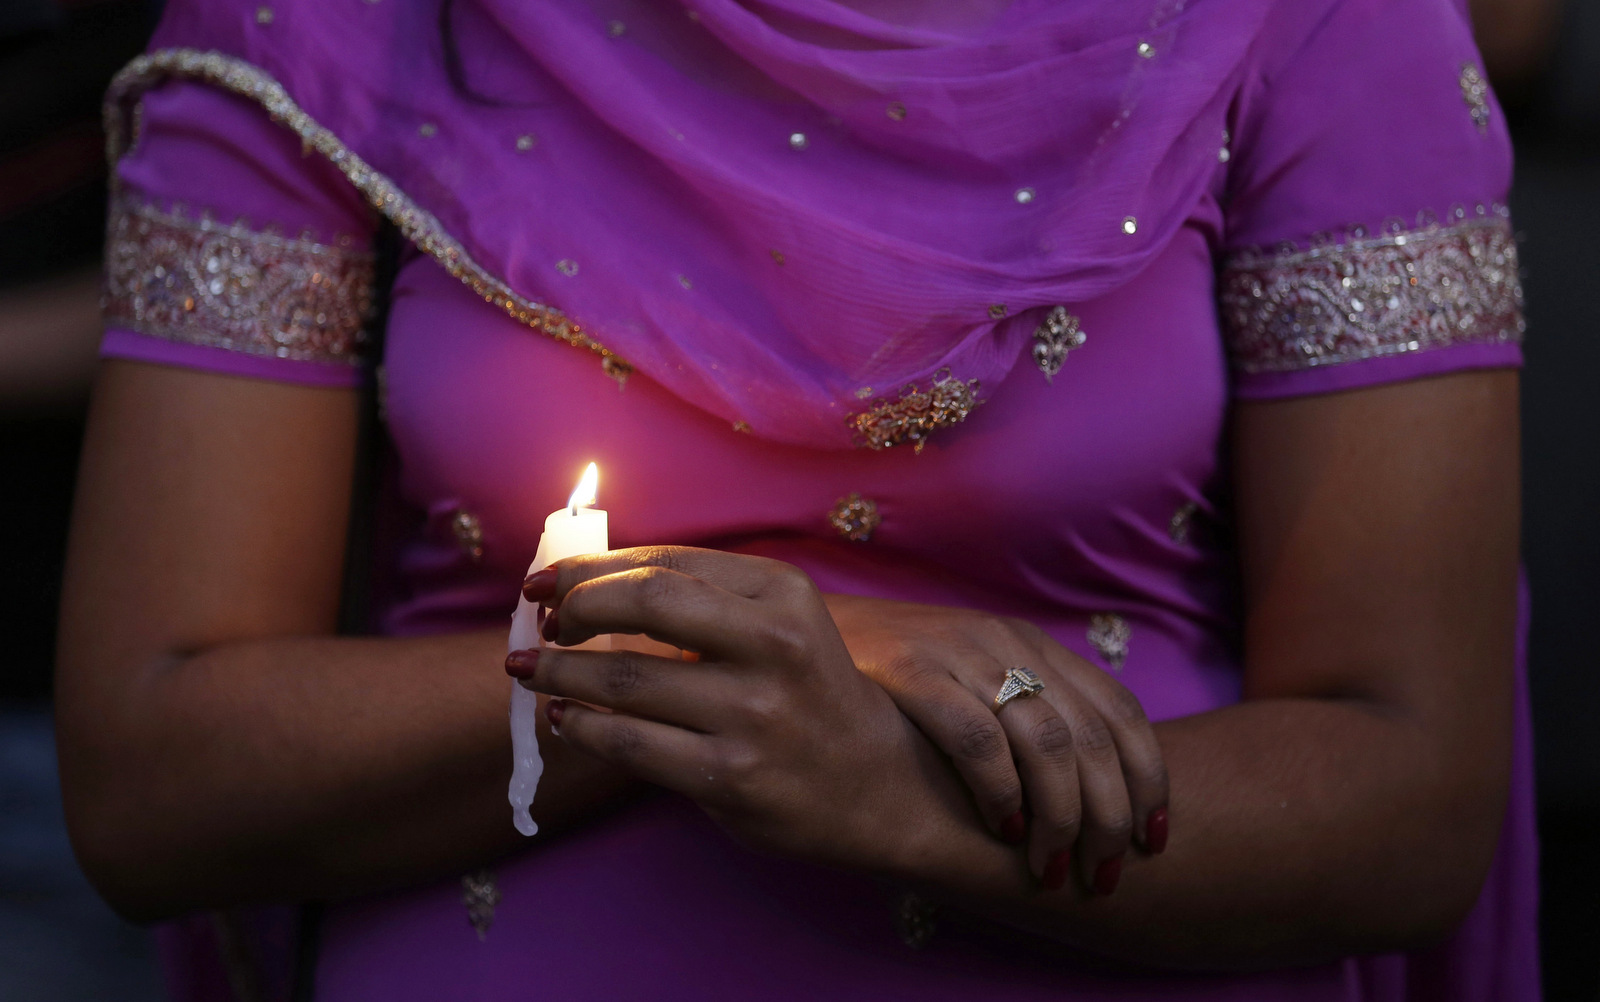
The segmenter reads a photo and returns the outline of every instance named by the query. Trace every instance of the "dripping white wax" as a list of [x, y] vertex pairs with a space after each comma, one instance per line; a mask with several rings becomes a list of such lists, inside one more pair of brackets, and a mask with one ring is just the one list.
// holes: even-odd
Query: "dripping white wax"
[[[536, 734], [538, 710], [536, 694], [513, 680], [510, 703], [510, 722], [514, 761], [508, 796], [517, 830], [525, 836], [532, 836], [538, 830], [529, 813], [543, 769]], [[548, 515], [535, 557], [527, 572], [531, 574], [561, 559], [609, 550], [607, 511], [598, 509], [565, 507]], [[538, 632], [538, 606], [519, 596], [508, 642], [508, 652], [546, 646]], [[599, 637], [579, 646], [588, 649], [610, 649], [610, 637]]]

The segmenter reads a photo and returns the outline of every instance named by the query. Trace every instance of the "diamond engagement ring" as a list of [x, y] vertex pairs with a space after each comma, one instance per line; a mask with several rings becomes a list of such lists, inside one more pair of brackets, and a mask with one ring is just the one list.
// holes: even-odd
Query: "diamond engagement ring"
[[1020, 666], [1013, 666], [1006, 672], [1002, 686], [994, 701], [993, 708], [996, 713], [1007, 703], [1015, 699], [1032, 697], [1043, 691], [1044, 685], [1037, 675], [1030, 669]]

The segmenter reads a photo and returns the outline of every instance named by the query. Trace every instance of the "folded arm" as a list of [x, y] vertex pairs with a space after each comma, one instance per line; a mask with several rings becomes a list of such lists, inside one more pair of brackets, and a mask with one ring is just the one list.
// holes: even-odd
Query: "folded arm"
[[[534, 597], [554, 605], [552, 636], [570, 644], [600, 632], [641, 632], [703, 653], [695, 667], [635, 655], [544, 652], [524, 675], [537, 691], [612, 707], [605, 715], [563, 701], [561, 736], [568, 744], [695, 798], [736, 837], [767, 850], [894, 876], [987, 915], [1073, 945], [1140, 962], [1185, 967], [1244, 968], [1316, 962], [1362, 952], [1414, 948], [1447, 935], [1476, 899], [1504, 818], [1512, 726], [1518, 495], [1515, 374], [1493, 371], [1286, 402], [1241, 405], [1235, 435], [1245, 612], [1244, 701], [1154, 727], [1170, 779], [1170, 840], [1164, 856], [1135, 853], [1115, 894], [1090, 896], [1091, 878], [1052, 888], [1020, 849], [1002, 843], [942, 754], [901, 716], [885, 691], [856, 672], [861, 637], [843, 634], [804, 574], [777, 562], [668, 547], [563, 561]], [[894, 630], [897, 613], [886, 602], [872, 630]]]
[[[511, 826], [505, 795], [510, 766], [503, 631], [414, 639], [340, 638], [335, 633], [354, 456], [356, 394], [224, 377], [128, 362], [108, 362], [98, 379], [77, 491], [61, 625], [56, 691], [59, 742], [69, 831], [86, 872], [112, 904], [131, 918], [152, 919], [203, 906], [330, 897], [460, 872], [523, 843]], [[542, 825], [558, 827], [630, 787], [628, 778], [541, 735], [548, 766], [534, 810]]]
[[[1160, 858], [1135, 854], [1115, 895], [1090, 898], [1079, 884], [1046, 892], [1023, 853], [997, 839], [948, 762], [855, 667], [821, 600], [783, 574], [774, 619], [705, 620], [695, 638], [675, 636], [692, 620], [657, 576], [611, 574], [614, 591], [648, 597], [646, 613], [594, 601], [558, 607], [563, 629], [640, 632], [705, 651], [734, 625], [776, 680], [786, 657], [808, 689], [738, 689], [710, 656], [697, 665], [580, 651], [539, 665], [536, 689], [610, 704], [652, 698], [649, 670], [670, 672], [662, 699], [694, 680], [706, 697], [681, 702], [702, 738], [727, 725], [712, 772], [671, 756], [598, 714], [573, 710], [558, 741], [542, 736], [549, 766], [534, 812], [546, 826], [578, 817], [642, 777], [695, 796], [742, 838], [775, 851], [896, 876], [1000, 919], [1082, 947], [1152, 963], [1222, 967], [1277, 965], [1415, 945], [1445, 934], [1474, 901], [1502, 821], [1510, 746], [1517, 525], [1516, 378], [1498, 371], [1239, 409], [1235, 442], [1246, 612], [1245, 702], [1154, 728], [1170, 777], [1170, 845]], [[73, 840], [92, 879], [125, 913], [146, 919], [204, 905], [331, 896], [453, 873], [516, 846], [503, 793], [509, 763], [500, 633], [413, 640], [332, 638], [353, 451], [354, 401], [349, 395], [115, 363], [102, 375], [86, 448], [64, 601], [58, 696], [63, 776]], [[811, 701], [805, 712], [785, 713], [786, 699]]]
[[1233, 439], [1244, 598], [1244, 702], [1217, 711], [1155, 725], [1171, 779], [1171, 840], [1166, 855], [1135, 856], [1116, 896], [1089, 901], [1037, 895], [1010, 861], [967, 831], [925, 875], [988, 912], [1114, 955], [1186, 966], [1252, 966], [1324, 960], [1351, 953], [1416, 947], [1447, 935], [1475, 901], [1498, 842], [1507, 794], [1513, 720], [1519, 477], [1516, 374], [1499, 371], [1469, 373], [1362, 391], [1239, 406]]

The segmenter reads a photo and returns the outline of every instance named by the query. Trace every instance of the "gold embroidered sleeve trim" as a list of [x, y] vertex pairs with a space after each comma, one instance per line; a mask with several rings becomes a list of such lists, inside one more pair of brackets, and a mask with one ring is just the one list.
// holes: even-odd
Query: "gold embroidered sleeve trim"
[[1524, 328], [1515, 239], [1502, 209], [1492, 216], [1406, 231], [1397, 228], [1380, 237], [1353, 239], [1344, 243], [1272, 254], [1244, 253], [1227, 260], [1221, 274], [1219, 295], [1223, 328], [1233, 368], [1246, 373], [1289, 371], [1465, 344], [1520, 342]]
[[113, 198], [108, 226], [105, 311], [106, 323], [169, 340], [263, 356], [314, 362], [352, 364], [359, 362], [372, 302], [374, 265], [371, 253], [251, 229], [241, 224], [221, 224], [207, 217], [193, 219], [137, 203], [121, 193]]
[[471, 257], [438, 220], [303, 110], [271, 75], [248, 62], [219, 53], [185, 48], [154, 50], [136, 58], [113, 78], [104, 104], [108, 152], [113, 163], [136, 141], [138, 100], [146, 90], [169, 77], [199, 80], [255, 101], [278, 122], [297, 134], [307, 152], [315, 151], [329, 160], [376, 210], [395, 223], [402, 235], [484, 299], [518, 321], [561, 341], [599, 355], [605, 372], [621, 383], [632, 369], [626, 362], [589, 336], [587, 331], [555, 308], [522, 297]]

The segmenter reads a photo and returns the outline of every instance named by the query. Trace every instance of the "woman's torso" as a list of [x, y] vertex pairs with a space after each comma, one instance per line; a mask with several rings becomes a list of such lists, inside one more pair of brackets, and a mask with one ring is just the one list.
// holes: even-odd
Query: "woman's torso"
[[[399, 549], [399, 601], [388, 612], [387, 629], [398, 635], [505, 623], [546, 514], [564, 502], [562, 483], [596, 460], [614, 547], [658, 543], [710, 546], [772, 556], [804, 566], [824, 589], [979, 609], [1027, 618], [1122, 680], [1157, 719], [1205, 711], [1237, 700], [1239, 681], [1231, 568], [1218, 509], [1228, 395], [1225, 354], [1215, 317], [1213, 247], [1218, 211], [1209, 200], [1152, 268], [1112, 296], [1069, 307], [1087, 337], [1052, 380], [1028, 362], [960, 426], [936, 433], [924, 449], [825, 451], [764, 444], [634, 376], [621, 387], [585, 354], [538, 337], [489, 310], [427, 258], [411, 256], [396, 281], [384, 359], [385, 415], [398, 452], [402, 501], [428, 515]], [[529, 849], [497, 867], [495, 918], [479, 940], [455, 881], [335, 908], [325, 927], [318, 983], [326, 998], [500, 998], [509, 984], [548, 998], [698, 997], [943, 999], [1077, 997], [1128, 991], [1127, 975], [950, 915], [934, 917], [935, 932], [916, 948], [904, 893], [878, 881], [754, 855], [733, 843], [685, 801], [664, 794]], [[1200, 982], [1222, 998], [1247, 997], [1256, 979], [1302, 998], [1344, 997], [1343, 977], [1322, 969], [1253, 979], [1141, 979], [1154, 995], [1191, 995]], [[866, 540], [850, 540], [829, 515], [853, 493], [874, 504], [880, 520]]]

